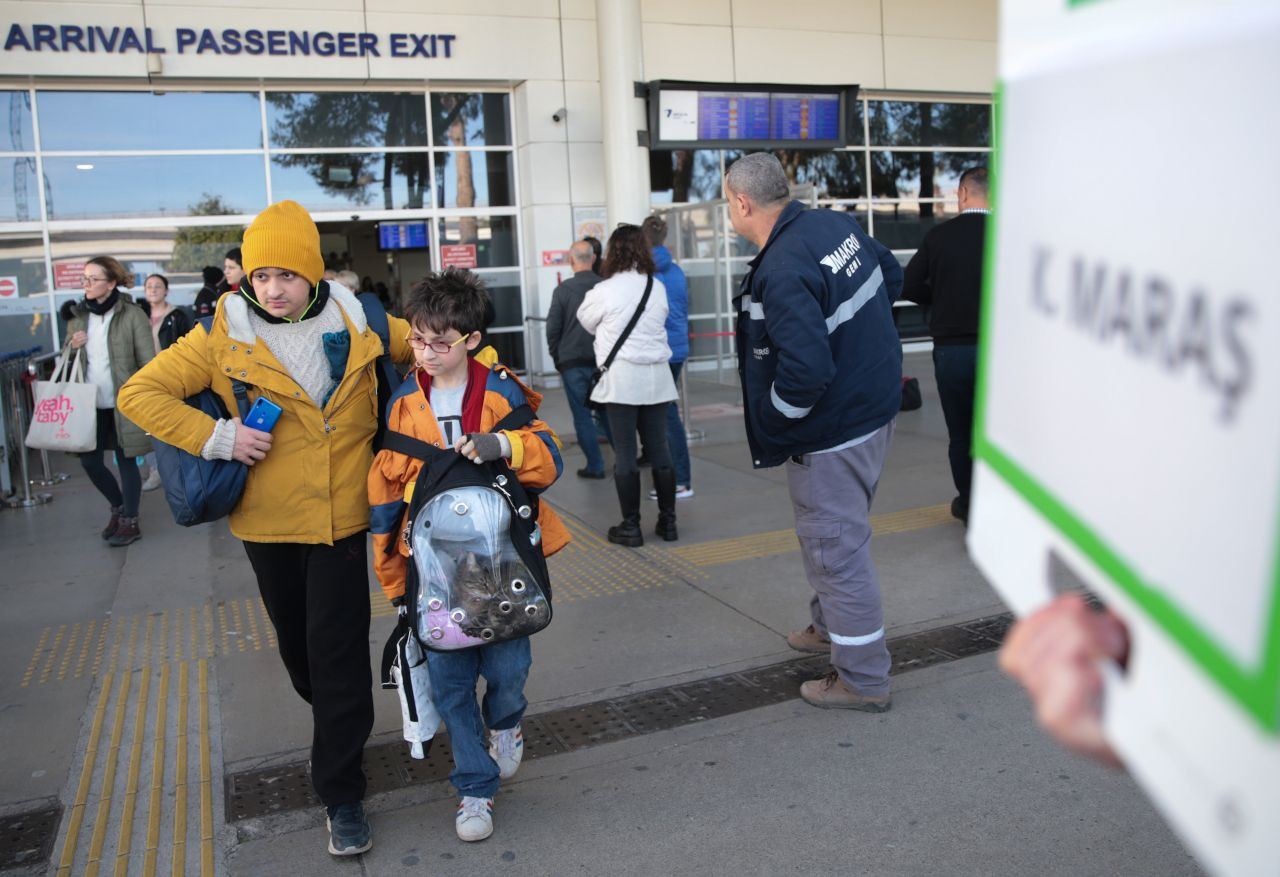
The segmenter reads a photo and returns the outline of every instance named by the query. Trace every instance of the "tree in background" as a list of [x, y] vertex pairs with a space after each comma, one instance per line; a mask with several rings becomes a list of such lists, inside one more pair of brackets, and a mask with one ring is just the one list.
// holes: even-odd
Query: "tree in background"
[[[166, 269], [172, 274], [193, 273], [198, 275], [205, 266], [221, 267], [226, 252], [240, 244], [244, 229], [241, 225], [186, 227], [178, 229], [174, 237], [173, 250]], [[226, 205], [220, 196], [203, 192], [201, 199], [189, 208], [189, 214], [195, 216], [208, 216], [225, 215], [237, 212]]]
[[[395, 93], [280, 93], [266, 94], [274, 116], [270, 146], [288, 148], [341, 148], [427, 145], [425, 113], [421, 94]], [[304, 168], [322, 191], [359, 205], [372, 205], [380, 187], [383, 209], [422, 208], [428, 183], [428, 156], [424, 153], [386, 152], [382, 153], [292, 154], [274, 156], [272, 161], [282, 166]], [[392, 184], [398, 175], [408, 189], [404, 204], [396, 204]]]

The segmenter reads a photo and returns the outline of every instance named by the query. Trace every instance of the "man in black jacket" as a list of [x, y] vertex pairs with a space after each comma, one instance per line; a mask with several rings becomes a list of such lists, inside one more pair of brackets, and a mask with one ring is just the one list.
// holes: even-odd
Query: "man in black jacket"
[[929, 325], [934, 344], [933, 358], [937, 385], [949, 436], [949, 460], [957, 495], [951, 506], [952, 515], [967, 523], [972, 469], [971, 444], [976, 377], [977, 344], [981, 297], [984, 243], [988, 209], [988, 171], [980, 166], [965, 170], [959, 179], [959, 216], [930, 230], [905, 270], [903, 297], [929, 308]]
[[577, 472], [580, 477], [598, 479], [606, 478], [604, 460], [597, 441], [597, 434], [591, 412], [586, 403], [590, 379], [595, 366], [594, 336], [583, 328], [575, 316], [588, 291], [602, 279], [591, 269], [595, 255], [590, 244], [580, 240], [571, 246], [569, 253], [574, 275], [563, 282], [554, 290], [546, 325], [547, 342], [556, 369], [561, 374], [573, 418], [578, 442], [586, 458], [587, 466]]
[[882, 470], [901, 399], [901, 346], [890, 311], [901, 287], [902, 269], [889, 251], [866, 235], [850, 214], [812, 209], [789, 199], [788, 182], [779, 161], [770, 154], [758, 153], [739, 158], [728, 170], [723, 184], [734, 231], [760, 248], [736, 297], [738, 357], [749, 445], [756, 468], [784, 464], [805, 571], [815, 593], [810, 603], [812, 624], [787, 636], [787, 643], [796, 650], [830, 654], [832, 669], [824, 678], [803, 683], [801, 697], [814, 706], [882, 712], [890, 708], [890, 666], [878, 580], [871, 556], [869, 510]]

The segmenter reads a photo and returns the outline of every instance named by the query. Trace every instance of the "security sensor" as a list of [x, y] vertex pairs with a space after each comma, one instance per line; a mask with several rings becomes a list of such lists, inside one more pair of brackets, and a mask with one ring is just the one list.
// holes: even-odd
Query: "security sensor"
[[564, 121], [567, 116], [567, 108], [562, 107], [553, 113], [552, 118], [554, 122], [559, 122]]

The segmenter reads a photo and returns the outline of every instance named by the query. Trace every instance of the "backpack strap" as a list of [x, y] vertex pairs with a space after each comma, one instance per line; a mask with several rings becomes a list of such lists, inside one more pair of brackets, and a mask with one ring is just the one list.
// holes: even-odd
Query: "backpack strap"
[[387, 430], [383, 438], [382, 449], [391, 451], [425, 461], [446, 452], [442, 449], [424, 441], [394, 430]]
[[505, 430], [513, 430], [523, 428], [534, 419], [534, 413], [530, 405], [526, 403], [516, 407], [498, 422], [491, 427], [490, 432], [497, 432]]
[[[232, 378], [232, 388], [239, 412], [239, 416], [242, 422], [247, 418], [250, 406], [248, 396], [248, 386], [241, 381]], [[214, 315], [211, 314], [200, 318], [195, 322], [205, 330], [206, 335], [210, 334]]]

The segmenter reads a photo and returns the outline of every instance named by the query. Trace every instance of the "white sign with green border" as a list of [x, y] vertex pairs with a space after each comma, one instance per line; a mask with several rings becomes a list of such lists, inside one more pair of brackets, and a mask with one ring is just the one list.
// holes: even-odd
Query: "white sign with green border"
[[1189, 0], [1007, 0], [1002, 5], [993, 214], [989, 230], [975, 434], [975, 493], [969, 543], [976, 560], [1019, 614], [1044, 603], [1051, 594], [1050, 558], [1055, 555], [1126, 619], [1133, 650], [1125, 673], [1109, 673], [1105, 719], [1111, 741], [1205, 864], [1221, 874], [1280, 873], [1280, 306], [1275, 184], [1280, 133], [1280, 3]]

